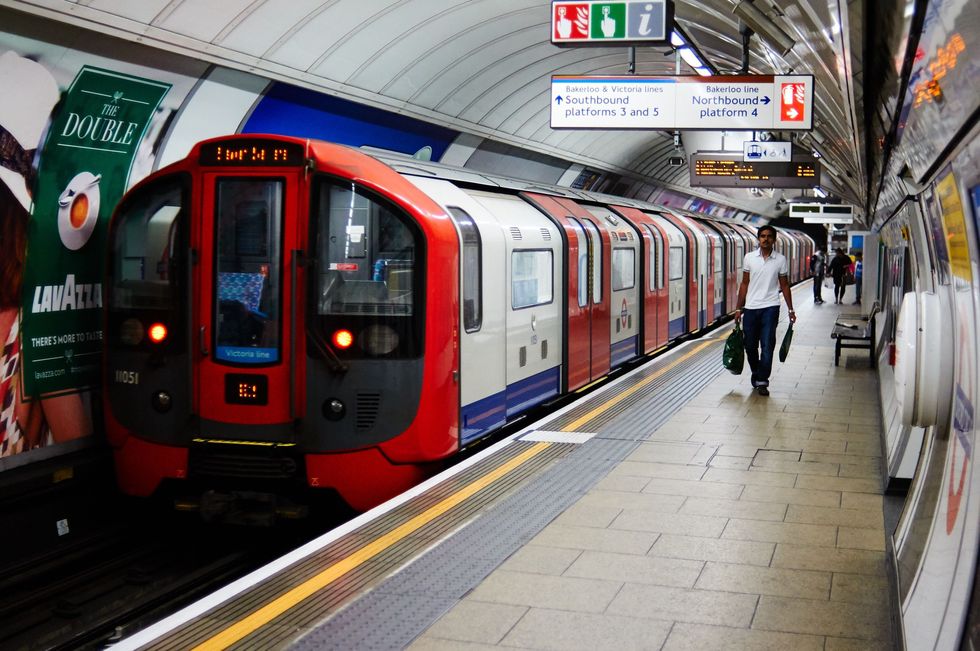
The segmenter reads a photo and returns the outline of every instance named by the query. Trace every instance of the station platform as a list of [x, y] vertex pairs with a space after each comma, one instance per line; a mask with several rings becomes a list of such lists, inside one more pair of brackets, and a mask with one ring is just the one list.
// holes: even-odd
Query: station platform
[[[846, 352], [836, 367], [831, 332], [839, 313], [859, 313], [850, 287], [845, 305], [813, 305], [810, 282], [793, 289], [798, 318], [788, 361], [775, 364], [768, 398], [752, 392], [747, 371], [735, 377], [720, 366], [726, 327], [678, 347], [411, 491], [198, 603], [115, 645], [113, 649], [459, 649], [808, 649], [832, 651], [890, 649], [894, 646], [882, 495], [879, 388], [866, 352]], [[787, 327], [784, 307], [778, 337]]]

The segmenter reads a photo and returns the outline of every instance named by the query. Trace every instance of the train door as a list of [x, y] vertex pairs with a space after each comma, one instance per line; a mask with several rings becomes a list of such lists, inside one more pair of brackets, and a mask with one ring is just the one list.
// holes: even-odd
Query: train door
[[612, 208], [629, 221], [639, 234], [641, 244], [638, 286], [638, 291], [642, 304], [642, 321], [640, 354], [650, 353], [667, 342], [667, 293], [664, 268], [667, 250], [665, 245], [666, 237], [653, 217], [637, 208], [617, 205]]
[[610, 326], [611, 300], [609, 289], [610, 267], [610, 242], [608, 233], [604, 230], [600, 230], [591, 219], [583, 219], [582, 223], [589, 245], [588, 285], [590, 289], [591, 317], [591, 326], [592, 334], [590, 355], [594, 368], [604, 369], [607, 374], [612, 367], [611, 357], [612, 333]]
[[506, 383], [506, 412], [508, 417], [516, 415], [558, 394], [561, 386], [562, 328], [560, 309], [562, 301], [557, 289], [563, 285], [557, 280], [564, 275], [562, 241], [554, 224], [519, 196], [466, 189], [467, 193], [493, 215], [504, 235], [504, 261], [499, 267], [505, 272], [492, 280], [504, 284]]
[[446, 209], [456, 227], [461, 252], [459, 274], [460, 297], [459, 328], [459, 346], [460, 446], [465, 446], [506, 424], [506, 358], [499, 353], [506, 347], [504, 270], [505, 250], [505, 232], [493, 214], [470, 194], [447, 180], [416, 176], [405, 177]]
[[580, 388], [608, 372], [608, 358], [601, 368], [592, 359], [593, 323], [592, 312], [594, 307], [590, 293], [590, 265], [591, 255], [589, 241], [580, 220], [573, 216], [576, 210], [584, 213], [583, 209], [573, 202], [563, 203], [555, 197], [533, 193], [522, 193], [523, 197], [544, 212], [562, 231], [567, 263], [564, 279], [564, 330], [563, 389], [567, 392]]
[[610, 365], [614, 368], [637, 356], [640, 348], [638, 335], [641, 322], [640, 288], [638, 283], [640, 256], [640, 237], [630, 223], [604, 206], [587, 206], [588, 210], [595, 216], [595, 224], [607, 232], [610, 243], [609, 256], [610, 279], [609, 284], [611, 310], [610, 319]]
[[680, 336], [688, 331], [690, 320], [688, 282], [687, 243], [683, 233], [674, 223], [659, 215], [652, 215], [657, 223], [666, 234], [666, 280], [668, 288], [668, 339], [673, 339]]
[[699, 238], [689, 222], [685, 219], [673, 213], [666, 212], [662, 215], [677, 227], [684, 238], [687, 255], [686, 262], [686, 270], [688, 303], [687, 328], [690, 333], [704, 326], [707, 301], [707, 270], [706, 265], [707, 243], [705, 238]]
[[[289, 335], [294, 326], [296, 277], [289, 265], [292, 251], [300, 249], [298, 226], [302, 219], [291, 219], [292, 229], [286, 228], [285, 216], [304, 214], [308, 206], [298, 198], [303, 175], [291, 170], [278, 170], [275, 175], [212, 173], [202, 174], [200, 237], [201, 251], [214, 253], [200, 256], [195, 283], [199, 290], [192, 331], [198, 342], [201, 358], [196, 379], [200, 434], [203, 438], [232, 439], [255, 438], [265, 441], [292, 442], [294, 438], [295, 362], [294, 338]], [[290, 387], [290, 391], [272, 391], [269, 387]], [[247, 422], [251, 428], [237, 427]]]
[[715, 293], [720, 293], [719, 297], [720, 301], [716, 306], [716, 318], [728, 313], [734, 309], [737, 287], [737, 266], [742, 260], [736, 257], [736, 241], [741, 241], [730, 225], [722, 222], [708, 221], [704, 225], [717, 234], [723, 250], [720, 255], [716, 252], [716, 261], [719, 263], [715, 270], [716, 276]]

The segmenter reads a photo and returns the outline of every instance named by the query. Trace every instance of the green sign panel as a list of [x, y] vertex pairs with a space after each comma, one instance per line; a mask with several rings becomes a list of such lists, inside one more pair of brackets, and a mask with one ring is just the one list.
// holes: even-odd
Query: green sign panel
[[40, 161], [37, 190], [29, 234], [24, 283], [22, 319], [22, 356], [25, 395], [34, 396], [73, 392], [94, 386], [99, 380], [102, 333], [102, 282], [106, 255], [105, 244], [108, 218], [126, 189], [135, 154], [153, 116], [171, 85], [84, 66], [68, 89], [49, 128]]

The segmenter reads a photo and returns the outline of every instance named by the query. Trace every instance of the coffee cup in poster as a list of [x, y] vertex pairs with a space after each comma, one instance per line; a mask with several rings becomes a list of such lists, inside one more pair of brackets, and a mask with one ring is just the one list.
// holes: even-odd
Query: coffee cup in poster
[[100, 198], [99, 183], [101, 176], [86, 171], [78, 174], [70, 181], [58, 199], [58, 227], [60, 238], [65, 247], [71, 250], [78, 250], [86, 244], [94, 231], [99, 215]]

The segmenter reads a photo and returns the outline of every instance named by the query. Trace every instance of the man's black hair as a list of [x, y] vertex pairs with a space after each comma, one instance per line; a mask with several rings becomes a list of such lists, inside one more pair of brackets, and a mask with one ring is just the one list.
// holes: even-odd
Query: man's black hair
[[768, 224], [767, 224], [760, 227], [757, 232], [757, 236], [761, 238], [763, 231], [768, 230], [772, 231], [773, 236], [776, 237], [778, 233], [777, 232], [776, 228]]

